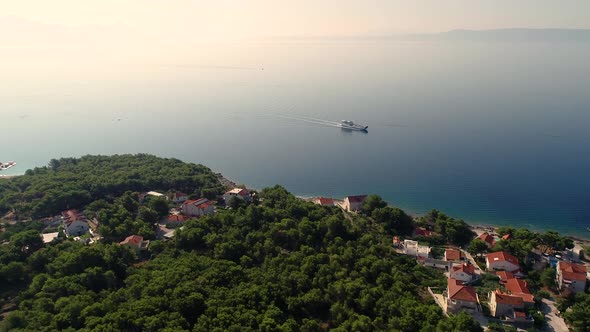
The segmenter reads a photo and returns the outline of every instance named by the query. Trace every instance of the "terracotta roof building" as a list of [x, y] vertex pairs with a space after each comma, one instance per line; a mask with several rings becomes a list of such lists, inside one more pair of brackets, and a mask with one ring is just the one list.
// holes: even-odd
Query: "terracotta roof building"
[[479, 311], [479, 299], [473, 287], [464, 285], [462, 281], [451, 278], [448, 279], [447, 294], [447, 311], [452, 312], [457, 312], [463, 310], [472, 310]]
[[323, 206], [334, 206], [334, 201], [332, 198], [318, 197], [315, 200], [314, 198], [314, 203]]
[[150, 241], [148, 240], [144, 241], [142, 236], [136, 235], [133, 235], [129, 236], [124, 240], [119, 243], [120, 245], [124, 246], [128, 246], [138, 251], [141, 250], [145, 250], [148, 248]]
[[362, 210], [362, 206], [367, 197], [366, 195], [362, 195], [358, 196], [348, 196], [344, 198], [343, 208], [347, 211], [351, 212], [355, 211], [359, 211]]
[[461, 260], [462, 259], [462, 255], [460, 250], [449, 248], [448, 247], [445, 251], [444, 257], [446, 261], [453, 261], [457, 262]]
[[452, 266], [450, 273], [450, 277], [454, 279], [459, 280], [466, 283], [473, 281], [478, 277], [475, 271], [475, 267], [469, 263], [462, 263], [464, 264], [456, 265]]
[[492, 248], [495, 244], [496, 242], [493, 236], [486, 232], [484, 232], [477, 238], [483, 241], [487, 244], [488, 248]]
[[495, 252], [487, 254], [486, 259], [486, 266], [488, 271], [498, 270], [502, 270], [510, 272], [517, 272], [520, 268], [519, 264], [518, 259], [514, 256], [502, 251], [498, 252]]
[[559, 261], [557, 265], [557, 278], [558, 284], [561, 289], [569, 289], [575, 293], [584, 292], [586, 286], [587, 270], [586, 266], [578, 264], [571, 263], [563, 261]]

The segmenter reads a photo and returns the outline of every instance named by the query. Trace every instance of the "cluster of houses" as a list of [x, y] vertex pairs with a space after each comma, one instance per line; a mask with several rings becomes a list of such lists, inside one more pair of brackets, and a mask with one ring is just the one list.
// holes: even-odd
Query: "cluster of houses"
[[[160, 193], [155, 191], [151, 191], [139, 194], [139, 201], [142, 202], [149, 197], [163, 198], [174, 203], [178, 204], [178, 208], [172, 209], [170, 214], [163, 219], [161, 223], [163, 227], [180, 225], [188, 220], [214, 214], [216, 203], [205, 198], [194, 199], [194, 200], [189, 199], [189, 195], [181, 192], [174, 192], [167, 194]], [[44, 220], [46, 226], [51, 227], [62, 228], [65, 236], [77, 240], [92, 243], [100, 239], [98, 234], [99, 222], [97, 219], [89, 219], [81, 212], [75, 209], [71, 209], [62, 212], [59, 216]], [[244, 188], [233, 188], [223, 195], [225, 202], [229, 203], [234, 197], [246, 201], [251, 201], [251, 194], [249, 190]], [[139, 251], [145, 250], [149, 245], [149, 241], [144, 241], [142, 237], [138, 235], [131, 235], [119, 244], [130, 246], [135, 248]], [[50, 243], [58, 238], [59, 232], [42, 234], [44, 243]], [[166, 229], [162, 237], [163, 239], [171, 238], [174, 234], [173, 230]]]
[[[442, 269], [447, 273], [448, 279], [447, 286], [438, 302], [446, 312], [451, 313], [466, 311], [473, 313], [483, 312], [479, 297], [473, 284], [479, 279], [482, 272], [476, 265], [464, 256], [468, 255], [463, 251], [455, 248], [445, 248], [444, 259], [436, 259], [431, 257], [432, 249], [428, 246], [422, 245], [417, 241], [407, 239], [402, 241], [397, 237], [393, 237], [393, 243], [399, 252], [407, 255], [414, 256], [419, 263], [425, 266]], [[522, 326], [530, 326], [535, 322], [528, 312], [535, 304], [534, 296], [529, 289], [527, 283], [524, 279], [525, 275], [521, 272], [519, 261], [515, 256], [503, 251], [488, 253], [485, 257], [485, 264], [487, 273], [495, 274], [499, 279], [498, 288], [488, 293], [488, 303], [490, 310], [490, 316], [500, 319], [504, 322], [516, 324]], [[556, 280], [560, 290], [567, 290], [575, 293], [584, 291], [586, 286], [587, 270], [584, 265], [563, 261], [559, 261], [556, 265], [557, 269]], [[483, 233], [476, 237], [486, 243], [489, 248], [493, 247], [500, 238], [496, 238], [488, 233]], [[415, 236], [430, 236], [432, 232], [420, 228], [415, 231]], [[500, 240], [510, 240], [510, 235], [505, 235]]]
[[348, 212], [358, 212], [362, 210], [363, 205], [368, 195], [359, 195], [357, 196], [348, 196], [341, 200], [335, 200], [331, 198], [321, 197], [317, 197], [312, 199], [313, 203], [323, 206], [338, 206], [344, 210]]

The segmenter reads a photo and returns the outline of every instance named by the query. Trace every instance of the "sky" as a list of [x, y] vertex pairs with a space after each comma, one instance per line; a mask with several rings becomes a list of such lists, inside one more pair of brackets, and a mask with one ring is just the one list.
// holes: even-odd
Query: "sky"
[[[172, 41], [207, 41], [234, 40], [283, 36], [328, 36], [373, 34], [441, 32], [454, 29], [490, 29], [519, 27], [528, 28], [590, 28], [590, 1], [586, 0], [373, 0], [299, 0], [295, 1], [273, 0], [98, 0], [0, 0], [0, 23], [3, 18], [20, 19], [32, 22], [72, 27], [89, 26], [105, 26], [112, 30], [133, 31], [148, 38]], [[0, 34], [6, 34], [9, 27], [0, 25]]]

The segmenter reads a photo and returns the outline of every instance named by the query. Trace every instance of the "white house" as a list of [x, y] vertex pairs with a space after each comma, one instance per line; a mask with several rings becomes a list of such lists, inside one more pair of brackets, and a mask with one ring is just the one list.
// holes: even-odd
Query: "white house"
[[84, 234], [88, 233], [90, 228], [86, 218], [83, 214], [76, 210], [69, 210], [62, 213], [63, 225], [66, 236], [80, 236]]
[[51, 233], [48, 233], [42, 234], [43, 240], [44, 243], [46, 244], [50, 243], [54, 241], [58, 238], [59, 232], [55, 232]]
[[209, 201], [205, 197], [197, 200], [189, 200], [185, 201], [182, 205], [182, 212], [186, 215], [192, 217], [200, 217], [205, 215], [209, 215], [214, 213], [214, 203]]
[[587, 269], [584, 265], [571, 263], [563, 261], [559, 261], [557, 267], [557, 272], [556, 274], [558, 286], [562, 289], [566, 289], [568, 288], [575, 293], [584, 292], [586, 284], [587, 273]]
[[431, 247], [419, 245], [418, 241], [410, 240], [405, 239], [403, 245], [403, 250], [404, 254], [414, 256], [428, 258], [431, 250]]
[[146, 250], [151, 242], [148, 240], [144, 240], [142, 236], [136, 235], [131, 235], [121, 242], [119, 244], [123, 246], [127, 246], [137, 251]]
[[462, 263], [464, 264], [456, 265], [452, 266], [450, 273], [450, 277], [454, 279], [459, 280], [466, 283], [473, 281], [478, 277], [475, 271], [475, 267], [471, 264], [467, 263]]
[[363, 204], [367, 197], [366, 195], [362, 195], [360, 196], [348, 196], [344, 198], [343, 208], [347, 211], [351, 212], [355, 211], [359, 211], [363, 209], [362, 208]]
[[520, 268], [519, 264], [518, 259], [514, 256], [502, 251], [498, 252], [495, 252], [487, 254], [486, 259], [486, 266], [488, 271], [501, 270], [512, 272], [518, 271]]
[[226, 205], [230, 203], [232, 198], [235, 197], [239, 199], [241, 199], [245, 201], [249, 201], [250, 197], [249, 194], [250, 194], [248, 190], [244, 188], [234, 188], [223, 195], [225, 202]]

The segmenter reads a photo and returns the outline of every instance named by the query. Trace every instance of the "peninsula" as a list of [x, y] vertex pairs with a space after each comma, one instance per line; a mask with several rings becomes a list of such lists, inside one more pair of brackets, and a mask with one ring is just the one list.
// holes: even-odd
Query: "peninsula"
[[[509, 329], [520, 324], [541, 329], [545, 324], [566, 324], [580, 331], [589, 324], [587, 311], [590, 295], [566, 282], [585, 267], [584, 256], [572, 251], [573, 241], [554, 232], [536, 233], [524, 229], [502, 228], [477, 235], [468, 224], [436, 210], [416, 219], [398, 208], [389, 206], [378, 195], [350, 196], [341, 201], [325, 198], [302, 200], [279, 186], [257, 190], [237, 185], [204, 166], [142, 154], [53, 159], [47, 166], [27, 171], [25, 175], [0, 181], [0, 212], [2, 216], [0, 285], [1, 329], [42, 330], [68, 329], [90, 331], [118, 330], [173, 331], [248, 330], [391, 330], [482, 331], [482, 326]], [[525, 307], [516, 306], [498, 311], [495, 306], [509, 287], [502, 284], [513, 277], [527, 284], [523, 297], [532, 301]], [[486, 265], [486, 259], [499, 254], [512, 258], [508, 278], [501, 272], [503, 265]], [[466, 301], [464, 308], [456, 305], [455, 291], [473, 295], [475, 302]], [[456, 284], [458, 270], [477, 277]], [[554, 306], [559, 307], [565, 320], [554, 318]]]

